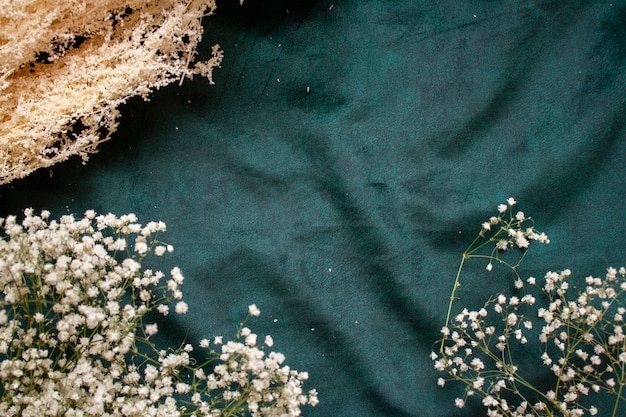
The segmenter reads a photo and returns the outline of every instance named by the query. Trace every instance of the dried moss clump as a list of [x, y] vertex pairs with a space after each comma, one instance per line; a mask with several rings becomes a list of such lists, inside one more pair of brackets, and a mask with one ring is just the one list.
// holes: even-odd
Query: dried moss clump
[[215, 0], [49, 0], [0, 0], [0, 185], [28, 175], [36, 169], [53, 165], [74, 155], [80, 155], [84, 160], [116, 130], [119, 106], [132, 96], [147, 97], [155, 89], [197, 74], [204, 76], [212, 83], [212, 69], [220, 65], [222, 54], [218, 45], [214, 45], [211, 60], [193, 63], [196, 49], [203, 33], [202, 18], [216, 12]]

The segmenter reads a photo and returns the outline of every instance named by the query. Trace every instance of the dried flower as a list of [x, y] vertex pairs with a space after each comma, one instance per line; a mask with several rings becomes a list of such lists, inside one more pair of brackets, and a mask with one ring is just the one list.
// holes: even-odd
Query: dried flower
[[120, 105], [133, 96], [148, 98], [150, 93], [173, 82], [199, 75], [207, 78], [212, 83], [212, 70], [220, 65], [223, 54], [216, 44], [208, 60], [194, 63], [197, 46], [203, 35], [202, 19], [216, 11], [216, 0], [161, 0], [157, 2], [145, 0], [58, 0], [39, 2], [32, 0], [2, 0], [0, 4], [0, 112], [0, 157], [4, 163], [0, 166], [0, 183], [5, 183], [27, 175], [36, 169], [49, 166], [78, 154], [85, 162], [100, 142], [107, 140], [116, 129]]

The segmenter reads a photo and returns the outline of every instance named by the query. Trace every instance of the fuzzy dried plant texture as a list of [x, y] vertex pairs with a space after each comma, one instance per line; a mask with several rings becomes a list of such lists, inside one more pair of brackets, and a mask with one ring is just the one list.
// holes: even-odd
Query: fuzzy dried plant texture
[[0, 0], [0, 185], [28, 175], [38, 168], [48, 167], [78, 154], [85, 161], [101, 142], [108, 140], [117, 127], [119, 106], [134, 95], [147, 99], [151, 92], [173, 82], [198, 74], [207, 78], [212, 83], [212, 70], [221, 64], [222, 54], [218, 45], [213, 46], [211, 58], [206, 61], [195, 62], [196, 48], [203, 34], [202, 18], [216, 12], [215, 0], [45, 0]]

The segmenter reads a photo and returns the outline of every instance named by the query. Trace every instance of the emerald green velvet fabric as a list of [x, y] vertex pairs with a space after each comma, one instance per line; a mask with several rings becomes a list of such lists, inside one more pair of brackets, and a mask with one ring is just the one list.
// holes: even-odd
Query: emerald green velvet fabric
[[[452, 403], [458, 389], [436, 387], [437, 375], [429, 356], [442, 326], [458, 260], [484, 220], [496, 213], [496, 206], [512, 195], [553, 242], [531, 249], [520, 271], [524, 277], [570, 267], [576, 276], [603, 275], [606, 267], [625, 265], [626, 117], [626, 1], [589, 1], [249, 0], [241, 8], [235, 0], [219, 2], [218, 15], [206, 19], [203, 55], [219, 42], [226, 56], [212, 86], [200, 78], [157, 91], [149, 102], [133, 100], [123, 107], [120, 129], [85, 166], [75, 159], [0, 188], [1, 214], [16, 213], [26, 207], [51, 210], [55, 216], [93, 209], [99, 212], [136, 213], [141, 221], [163, 220], [169, 228], [163, 239], [176, 248], [159, 267], [180, 266], [186, 278], [184, 291], [191, 310], [185, 316], [171, 317], [160, 328], [173, 341], [231, 334], [251, 303], [258, 304], [263, 316], [249, 324], [257, 333], [273, 335], [276, 349], [286, 354], [289, 366], [310, 372], [308, 387], [319, 390], [320, 405], [304, 409], [305, 416], [348, 417], [484, 416], [478, 404], [459, 411]], [[489, 275], [478, 261], [470, 264], [463, 278], [463, 303], [477, 308], [491, 294], [512, 288], [508, 273], [496, 267]]]

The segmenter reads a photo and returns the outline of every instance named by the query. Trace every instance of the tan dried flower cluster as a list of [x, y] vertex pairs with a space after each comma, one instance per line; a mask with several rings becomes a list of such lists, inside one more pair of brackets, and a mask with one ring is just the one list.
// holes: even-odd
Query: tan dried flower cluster
[[132, 96], [148, 97], [149, 92], [198, 73], [212, 81], [212, 69], [220, 65], [222, 54], [218, 45], [214, 46], [210, 60], [191, 65], [203, 33], [202, 18], [215, 12], [215, 0], [55, 0], [49, 1], [27, 0], [0, 0], [0, 185], [25, 176], [39, 168], [47, 167], [77, 154], [85, 159], [116, 130], [119, 106]]

